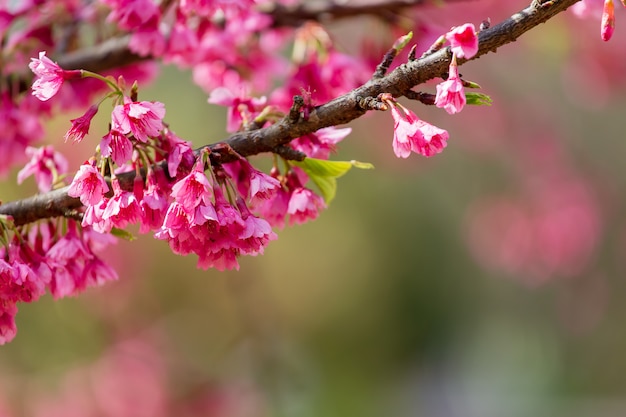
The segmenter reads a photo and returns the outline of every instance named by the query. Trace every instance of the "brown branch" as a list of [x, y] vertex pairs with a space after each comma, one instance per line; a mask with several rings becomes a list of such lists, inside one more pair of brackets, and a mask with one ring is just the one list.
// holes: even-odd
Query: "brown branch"
[[[312, 110], [308, 118], [295, 120], [287, 116], [277, 123], [261, 129], [236, 133], [223, 141], [243, 157], [266, 152], [272, 152], [296, 138], [323, 128], [347, 123], [361, 116], [366, 112], [357, 103], [365, 97], [376, 97], [382, 93], [390, 93], [395, 96], [403, 96], [412, 88], [431, 79], [439, 77], [447, 71], [451, 57], [450, 48], [445, 48], [421, 59], [405, 63], [383, 78], [373, 79], [364, 85], [350, 92]], [[515, 41], [521, 35], [565, 10], [580, 0], [555, 0], [548, 5], [542, 5], [535, 1], [536, 6], [530, 6], [497, 25], [479, 33], [479, 49], [475, 59], [504, 45]], [[69, 212], [80, 207], [80, 200], [67, 196], [67, 187], [48, 193], [0, 205], [0, 214], [11, 215], [18, 226], [40, 219], [65, 215]], [[226, 162], [233, 159], [231, 155], [218, 153], [212, 156], [219, 162]], [[123, 188], [132, 188], [132, 174], [124, 178]], [[219, 148], [219, 144], [208, 145], [209, 149]], [[462, 64], [468, 60], [460, 59], [457, 64]]]

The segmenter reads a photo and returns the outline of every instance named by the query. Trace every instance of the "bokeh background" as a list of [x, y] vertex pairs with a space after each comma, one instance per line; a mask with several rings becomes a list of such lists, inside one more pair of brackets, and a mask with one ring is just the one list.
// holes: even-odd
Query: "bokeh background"
[[[118, 269], [120, 280], [74, 298], [53, 301], [50, 296], [19, 309], [17, 339], [0, 349], [0, 416], [188, 416], [233, 417], [272, 416], [427, 416], [431, 417], [626, 416], [626, 261], [624, 100], [626, 13], [618, 9], [616, 36], [607, 45], [599, 40], [599, 20], [582, 21], [563, 14], [496, 52], [460, 67], [463, 77], [479, 83], [494, 100], [493, 107], [470, 107], [455, 116], [403, 100], [420, 117], [450, 132], [449, 147], [434, 158], [395, 159], [391, 148], [392, 120], [388, 113], [371, 114], [350, 124], [353, 130], [333, 159], [368, 161], [376, 166], [375, 171], [353, 171], [340, 179], [336, 200], [315, 222], [282, 230], [263, 256], [241, 260], [240, 271], [222, 272], [196, 270], [195, 258], [174, 256], [165, 244], [143, 235], [131, 242], [121, 241], [105, 255]], [[198, 146], [225, 138], [225, 109], [207, 104], [207, 94], [194, 85], [188, 72], [165, 66], [155, 83], [140, 90], [140, 98], [165, 102], [168, 122], [177, 134]], [[465, 4], [449, 16], [434, 7], [415, 14], [413, 24], [445, 29], [462, 21], [500, 20], [529, 1], [485, 2]], [[378, 26], [370, 17], [332, 23], [329, 28], [340, 48], [349, 48]], [[89, 154], [94, 142], [60, 146], [77, 167]], [[49, 141], [58, 143], [74, 116], [62, 115], [49, 123]], [[12, 199], [34, 192], [34, 185], [3, 190]], [[267, 156], [253, 159], [267, 167]]]

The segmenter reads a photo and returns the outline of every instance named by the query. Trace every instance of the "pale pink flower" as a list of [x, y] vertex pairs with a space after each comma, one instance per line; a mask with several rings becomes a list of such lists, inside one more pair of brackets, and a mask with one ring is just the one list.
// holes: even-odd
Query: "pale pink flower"
[[46, 101], [53, 97], [58, 91], [65, 80], [73, 78], [79, 78], [81, 75], [81, 70], [65, 71], [58, 65], [45, 56], [46, 51], [41, 51], [38, 58], [32, 58], [29, 67], [37, 77], [34, 82], [32, 88], [32, 94], [42, 101]]
[[23, 169], [18, 172], [17, 179], [19, 185], [30, 175], [34, 175], [38, 187], [41, 192], [46, 192], [51, 190], [53, 181], [61, 174], [67, 172], [67, 161], [64, 156], [54, 150], [53, 146], [46, 146], [39, 148], [29, 147], [26, 148], [26, 155], [30, 157], [30, 161], [25, 165]]
[[225, 87], [218, 87], [212, 91], [208, 99], [208, 103], [225, 106], [229, 108], [227, 115], [227, 131], [231, 132], [235, 132], [244, 127], [244, 123], [250, 123], [254, 115], [260, 111], [266, 104], [267, 100], [264, 96], [259, 98], [247, 97], [243, 92], [237, 97], [231, 90]]
[[470, 23], [454, 28], [445, 35], [445, 38], [451, 43], [451, 50], [457, 57], [469, 59], [473, 57], [478, 51], [478, 39], [474, 25]]
[[396, 156], [402, 158], [406, 158], [410, 155], [411, 151], [429, 157], [440, 152], [446, 147], [449, 136], [447, 131], [436, 127], [420, 119], [410, 110], [398, 103], [391, 96], [382, 99], [391, 106], [391, 113], [394, 120], [394, 136], [392, 145]]
[[72, 126], [66, 133], [64, 137], [66, 142], [69, 139], [73, 139], [74, 142], [80, 142], [88, 134], [92, 118], [94, 117], [98, 110], [98, 105], [91, 105], [84, 115], [78, 118], [71, 120]]
[[111, 129], [107, 134], [103, 136], [100, 145], [101, 153], [103, 157], [110, 157], [118, 165], [122, 165], [131, 160], [133, 152], [133, 146], [131, 141], [126, 135], [115, 129]]
[[447, 146], [447, 142], [449, 135], [447, 131], [432, 125], [422, 120], [417, 120], [417, 127], [420, 134], [417, 141], [412, 142], [411, 147], [412, 151], [427, 157], [429, 157], [439, 153]]
[[132, 133], [137, 140], [143, 142], [147, 142], [149, 138], [157, 136], [163, 128], [162, 120], [165, 114], [165, 108], [163, 103], [142, 101], [143, 102], [132, 102], [126, 96], [124, 105], [119, 105], [115, 107], [112, 113], [112, 128], [119, 131], [124, 134]]
[[440, 108], [444, 108], [449, 114], [454, 114], [460, 112], [466, 104], [466, 98], [463, 83], [459, 77], [458, 73], [458, 69], [456, 61], [456, 55], [453, 55], [449, 68], [449, 75], [447, 80], [440, 83], [435, 87], [437, 91], [435, 101], [435, 105]]
[[417, 121], [419, 120], [415, 114], [410, 110], [400, 105], [394, 101], [395, 102], [390, 102], [391, 106], [391, 113], [394, 120], [394, 135], [392, 144], [395, 155], [400, 158], [408, 158], [412, 149], [412, 142], [414, 142], [422, 139], [422, 135], [418, 128]]
[[109, 191], [109, 187], [101, 173], [95, 166], [93, 162], [85, 162], [79, 169], [71, 183], [67, 194], [72, 197], [79, 197], [84, 206], [93, 206], [100, 202], [104, 197], [105, 194]]

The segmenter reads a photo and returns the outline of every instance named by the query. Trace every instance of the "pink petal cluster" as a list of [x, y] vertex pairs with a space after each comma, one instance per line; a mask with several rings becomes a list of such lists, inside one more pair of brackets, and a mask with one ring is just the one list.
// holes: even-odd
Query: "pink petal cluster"
[[468, 23], [461, 26], [456, 27], [446, 33], [445, 37], [450, 43], [452, 53], [458, 57], [468, 59], [473, 57], [478, 51], [478, 39], [474, 25], [470, 23]]
[[81, 165], [78, 171], [72, 181], [68, 190], [68, 195], [74, 197], [78, 197], [85, 206], [93, 206], [103, 200], [105, 194], [109, 191], [109, 187], [101, 173], [95, 166], [95, 161], [91, 160]]
[[163, 103], [142, 101], [143, 102], [133, 102], [127, 97], [125, 97], [124, 104], [116, 106], [112, 113], [112, 129], [118, 131], [122, 134], [127, 134], [132, 133], [136, 140], [146, 143], [150, 137], [158, 136], [163, 127], [163, 119], [165, 115], [165, 108]]
[[72, 125], [65, 135], [65, 141], [72, 138], [74, 142], [80, 142], [88, 134], [90, 126], [91, 121], [99, 109], [97, 105], [91, 105], [88, 109], [84, 115], [78, 118], [71, 120]]
[[53, 97], [59, 90], [65, 80], [72, 78], [76, 78], [81, 76], [81, 72], [76, 70], [74, 71], [65, 71], [57, 64], [45, 56], [45, 51], [39, 52], [39, 58], [32, 58], [29, 67], [36, 76], [35, 80], [32, 87], [32, 94], [42, 101], [46, 101]]
[[[117, 279], [117, 274], [95, 254], [96, 247], [89, 235], [90, 231], [78, 228], [74, 221], [68, 220], [67, 230], [59, 229], [52, 223], [41, 223], [33, 225], [28, 229], [16, 228], [14, 238], [5, 246], [0, 247], [0, 346], [14, 339], [17, 329], [15, 321], [18, 303], [35, 301], [48, 291], [56, 298], [74, 295], [88, 287], [100, 285], [107, 281]], [[0, 229], [6, 227], [0, 223]]]
[[234, 132], [246, 127], [246, 124], [251, 122], [258, 113], [265, 106], [267, 101], [266, 97], [254, 98], [247, 97], [243, 94], [237, 96], [225, 87], [219, 87], [212, 91], [208, 99], [209, 103], [225, 106], [229, 108], [227, 115], [227, 131]]
[[440, 108], [444, 108], [449, 114], [454, 114], [460, 112], [466, 104], [466, 98], [463, 83], [459, 77], [457, 64], [456, 63], [456, 57], [454, 54], [449, 69], [449, 75], [447, 80], [441, 83], [436, 86], [436, 91], [435, 105]]
[[441, 152], [447, 145], [447, 141], [449, 137], [448, 132], [419, 119], [413, 112], [398, 103], [392, 99], [386, 98], [385, 101], [391, 106], [391, 113], [394, 120], [394, 136], [392, 145], [396, 156], [400, 158], [407, 158], [413, 152], [429, 157]]
[[[189, 174], [172, 186], [171, 196], [174, 200], [170, 204], [160, 229], [154, 236], [159, 239], [167, 240], [174, 253], [184, 254], [195, 253], [198, 257], [198, 266], [204, 269], [213, 267], [219, 270], [239, 268], [237, 258], [242, 255], [252, 255], [261, 254], [268, 242], [277, 238], [267, 221], [252, 214], [243, 198], [239, 196], [233, 204], [225, 196], [221, 184], [208, 178], [204, 172], [204, 160], [202, 156]], [[246, 162], [236, 169], [239, 175], [238, 182], [244, 182], [242, 189], [246, 189], [250, 197], [261, 192], [267, 193], [275, 184], [263, 177]], [[222, 175], [228, 175], [224, 170]]]
[[46, 192], [51, 190], [53, 182], [59, 175], [67, 172], [68, 163], [64, 156], [54, 150], [53, 146], [46, 146], [39, 148], [29, 147], [25, 151], [30, 160], [18, 173], [17, 180], [19, 185], [28, 177], [32, 175], [34, 176], [40, 192]]

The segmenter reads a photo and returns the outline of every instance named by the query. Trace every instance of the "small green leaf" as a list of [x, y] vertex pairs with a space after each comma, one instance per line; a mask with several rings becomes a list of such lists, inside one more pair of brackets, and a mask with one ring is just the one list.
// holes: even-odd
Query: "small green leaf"
[[119, 238], [126, 239], [124, 240], [130, 241], [134, 241], [136, 238], [133, 234], [125, 230], [117, 228], [115, 228], [115, 227], [111, 229], [111, 234]]
[[374, 169], [373, 164], [356, 161], [331, 161], [312, 158], [307, 158], [302, 161], [290, 161], [291, 164], [300, 167], [318, 187], [322, 196], [328, 205], [335, 198], [337, 185], [336, 178], [340, 177], [349, 171], [353, 166], [360, 169]]
[[480, 106], [484, 105], [489, 106], [492, 104], [492, 100], [488, 95], [480, 93], [468, 92], [465, 93], [466, 97], [466, 104], [469, 105], [476, 105]]

